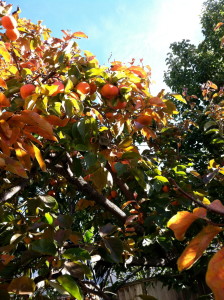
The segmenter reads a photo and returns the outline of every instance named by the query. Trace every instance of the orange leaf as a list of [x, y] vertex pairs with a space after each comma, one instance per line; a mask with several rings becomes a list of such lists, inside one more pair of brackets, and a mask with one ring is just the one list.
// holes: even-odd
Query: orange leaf
[[8, 98], [1, 92], [0, 95], [0, 107], [10, 107], [10, 102]]
[[91, 108], [90, 112], [91, 116], [95, 118], [96, 116], [100, 122], [103, 123], [104, 120], [103, 117], [96, 109], [92, 108]]
[[220, 22], [215, 26], [214, 31], [218, 30], [223, 24], [224, 26], [224, 23], [222, 22]]
[[224, 247], [220, 250], [210, 259], [206, 275], [206, 282], [213, 292], [216, 300], [223, 300], [224, 282]]
[[216, 235], [223, 230], [223, 228], [211, 225], [208, 225], [202, 229], [200, 233], [195, 236], [190, 242], [181, 255], [178, 259], [177, 263], [178, 267], [178, 270], [181, 271], [190, 268], [202, 255], [204, 251]]
[[30, 155], [24, 150], [18, 147], [18, 144], [16, 150], [15, 148], [16, 154], [16, 155], [19, 160], [26, 169], [29, 170], [31, 169], [31, 164]]
[[123, 209], [130, 204], [133, 203], [137, 204], [137, 202], [135, 200], [131, 200], [126, 202], [122, 205], [121, 209]]
[[166, 105], [162, 100], [162, 99], [158, 97], [154, 97], [150, 99], [149, 99], [148, 103], [151, 105], [161, 107], [166, 107]]
[[0, 79], [0, 87], [5, 88], [3, 89], [7, 89], [7, 85], [5, 81], [1, 78]]
[[73, 37], [76, 38], [88, 38], [88, 37], [85, 33], [81, 32], [75, 32], [74, 34], [73, 32]]
[[90, 206], [91, 206], [91, 207], [95, 205], [95, 201], [91, 201], [86, 199], [81, 199], [77, 202], [76, 207], [76, 211], [80, 211]]
[[0, 158], [3, 158], [5, 161], [5, 170], [6, 170], [19, 176], [24, 178], [28, 178], [26, 172], [24, 168], [20, 162], [13, 159], [4, 154], [0, 153]]
[[7, 144], [5, 140], [1, 139], [0, 142], [0, 147], [2, 151], [5, 155], [10, 156], [11, 153], [9, 145]]
[[41, 154], [40, 150], [33, 144], [32, 144], [35, 155], [36, 158], [39, 164], [41, 169], [42, 169], [43, 173], [44, 172], [48, 171], [46, 170], [46, 166]]
[[185, 233], [189, 227], [196, 219], [205, 217], [207, 212], [208, 211], [204, 208], [195, 208], [193, 211], [193, 213], [186, 211], [180, 211], [169, 220], [166, 226], [172, 230], [173, 230], [176, 239], [181, 241], [184, 239]]
[[40, 128], [35, 126], [25, 126], [24, 129], [25, 132], [35, 133], [49, 140], [56, 141], [57, 141], [57, 138], [53, 135], [48, 134], [47, 132]]
[[54, 126], [57, 126], [62, 127], [66, 126], [70, 119], [70, 118], [61, 119], [58, 117], [54, 115], [48, 115], [50, 116], [45, 116], [44, 119], [49, 123]]
[[4, 254], [6, 255], [1, 255], [0, 258], [3, 264], [3, 265], [7, 265], [10, 261], [14, 259], [16, 257], [14, 255]]
[[37, 113], [33, 111], [29, 110], [23, 110], [21, 114], [22, 121], [27, 124], [30, 125], [37, 126], [39, 127], [47, 133], [45, 134], [53, 135], [53, 129], [51, 124], [50, 124]]
[[5, 136], [6, 136], [9, 140], [12, 134], [12, 131], [9, 126], [8, 122], [7, 122], [4, 120], [0, 120], [0, 126]]
[[142, 68], [138, 66], [131, 66], [133, 67], [129, 67], [128, 70], [142, 78], [146, 78], [147, 76], [147, 72]]
[[145, 127], [141, 129], [141, 131], [142, 135], [146, 137], [148, 140], [150, 137], [155, 138], [156, 138], [156, 135], [154, 131], [149, 128]]
[[10, 145], [14, 144], [17, 140], [20, 135], [20, 130], [22, 130], [18, 127], [13, 127], [12, 130], [12, 134], [8, 143]]

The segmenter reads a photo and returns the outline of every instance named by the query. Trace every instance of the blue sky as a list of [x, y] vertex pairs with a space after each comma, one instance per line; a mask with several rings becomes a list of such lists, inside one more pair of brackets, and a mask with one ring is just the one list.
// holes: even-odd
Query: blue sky
[[136, 58], [136, 64], [143, 57], [144, 63], [150, 65], [152, 69], [152, 79], [153, 83], [151, 89], [152, 93], [158, 93], [160, 89], [166, 87], [163, 81], [163, 73], [166, 68], [165, 61], [166, 55], [169, 50], [170, 43], [184, 39], [189, 39], [196, 44], [202, 40], [199, 16], [204, 0], [78, 0], [6, 0], [13, 5], [14, 10], [18, 4], [22, 10], [21, 17], [25, 17], [33, 21], [42, 20], [45, 25], [52, 30], [53, 35], [58, 37], [62, 36], [61, 29], [74, 31], [84, 31], [90, 38], [77, 41], [81, 49], [90, 51], [97, 56], [101, 64], [108, 64], [108, 60], [112, 54], [111, 61], [118, 60], [125, 62], [131, 61], [132, 58]]

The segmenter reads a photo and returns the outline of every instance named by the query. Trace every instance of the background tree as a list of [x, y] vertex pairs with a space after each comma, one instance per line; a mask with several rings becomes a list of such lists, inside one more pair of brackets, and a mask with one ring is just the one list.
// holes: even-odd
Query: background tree
[[214, 32], [214, 28], [219, 22], [223, 22], [224, 14], [224, 1], [221, 0], [204, 1], [201, 17], [202, 32], [204, 36], [204, 40], [198, 45], [194, 45], [188, 40], [184, 40], [180, 42], [175, 42], [170, 45], [171, 52], [168, 55], [166, 61], [168, 68], [164, 75], [164, 82], [170, 87], [173, 92], [182, 93], [184, 88], [188, 88], [188, 94], [200, 96], [200, 88], [208, 79], [213, 82], [214, 82], [220, 87], [224, 85], [223, 74], [224, 63], [223, 58], [224, 49], [221, 43], [221, 47], [219, 46], [224, 35], [224, 28], [220, 27], [217, 31]]

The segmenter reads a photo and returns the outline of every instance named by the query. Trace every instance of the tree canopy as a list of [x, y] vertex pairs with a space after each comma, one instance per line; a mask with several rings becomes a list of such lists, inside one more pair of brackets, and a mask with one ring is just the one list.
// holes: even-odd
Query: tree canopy
[[[223, 268], [222, 249], [224, 207], [221, 201], [224, 195], [223, 118], [223, 90], [211, 81], [207, 82], [199, 99], [203, 104], [200, 110], [191, 103], [195, 96], [175, 94], [165, 94], [163, 89], [154, 97], [150, 92], [150, 67], [134, 61], [127, 64], [117, 61], [111, 62], [109, 66], [101, 66], [94, 54], [79, 49], [76, 39], [87, 38], [86, 33], [63, 31], [63, 38], [51, 37], [51, 31], [40, 22], [36, 24], [24, 18], [19, 18], [19, 9], [12, 12], [12, 5], [1, 2], [0, 9], [1, 19], [0, 58], [0, 176], [0, 297], [6, 299], [25, 297], [36, 299], [50, 299], [62, 294], [80, 300], [93, 294], [107, 300], [116, 298], [116, 291], [130, 278], [137, 276], [141, 278], [154, 277], [175, 288], [191, 287], [192, 291], [197, 291], [199, 282], [204, 284], [205, 279], [217, 299], [221, 299], [223, 287]], [[111, 274], [117, 279], [115, 283], [111, 278]]]
[[219, 86], [223, 86], [224, 82], [223, 75], [224, 61], [223, 57], [224, 51], [224, 42], [223, 38], [224, 34], [224, 30], [222, 26], [218, 26], [216, 31], [214, 33], [214, 29], [216, 25], [223, 22], [224, 6], [224, 0], [209, 0], [204, 2], [201, 17], [202, 32], [204, 37], [203, 41], [196, 46], [188, 40], [183, 40], [180, 42], [175, 42], [170, 45], [171, 52], [167, 56], [166, 63], [168, 68], [164, 75], [165, 83], [171, 88], [173, 92], [182, 93], [184, 88], [188, 90], [189, 94], [194, 94], [200, 96], [200, 86], [209, 80], [216, 83]]

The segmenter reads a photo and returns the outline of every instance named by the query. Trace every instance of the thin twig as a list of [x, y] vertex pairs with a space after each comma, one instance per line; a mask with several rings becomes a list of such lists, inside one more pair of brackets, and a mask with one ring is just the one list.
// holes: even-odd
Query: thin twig
[[[168, 178], [169, 181], [171, 185], [174, 185], [177, 190], [188, 199], [195, 203], [199, 206], [204, 208], [213, 213], [214, 213], [224, 216], [224, 212], [220, 211], [220, 210], [210, 206], [211, 205], [207, 205], [196, 199], [194, 197], [187, 193], [182, 189], [178, 185], [175, 181], [174, 179], [170, 178]], [[221, 226], [220, 224], [219, 226]]]

